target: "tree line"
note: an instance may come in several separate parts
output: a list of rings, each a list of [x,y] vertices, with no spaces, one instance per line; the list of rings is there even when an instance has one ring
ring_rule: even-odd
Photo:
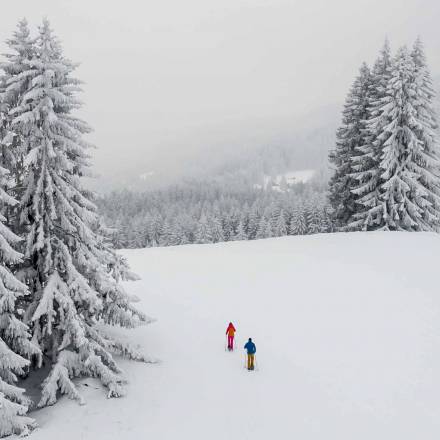
[[[115,253],[108,240],[92,196],[82,185],[82,177],[89,173],[88,143],[83,136],[91,130],[89,126],[73,114],[82,105],[78,98],[81,83],[72,76],[77,65],[64,56],[60,42],[53,33],[48,21],[44,20],[35,37],[31,34],[27,22],[23,19],[7,43],[8,52],[1,64],[0,93],[0,437],[13,433],[25,434],[34,427],[34,421],[26,415],[31,402],[17,380],[44,367],[45,374],[38,406],[53,405],[62,393],[81,401],[81,396],[73,381],[75,377],[89,376],[98,378],[108,390],[109,398],[122,395],[125,379],[115,359],[114,354],[145,361],[149,360],[108,331],[109,326],[133,327],[148,322],[148,318],[133,306],[133,299],[124,290],[119,281],[134,278],[124,260]]]
[[[283,191],[238,184],[225,186],[221,183],[203,181],[176,185],[162,190],[148,191],[141,193],[127,190],[110,193],[97,201],[108,227],[113,231],[111,235],[115,248],[130,248],[168,246],[196,243],[200,244],[239,240],[249,240],[290,235],[302,235],[332,231],[330,208],[326,198],[324,187],[318,184],[305,184],[287,185]]]

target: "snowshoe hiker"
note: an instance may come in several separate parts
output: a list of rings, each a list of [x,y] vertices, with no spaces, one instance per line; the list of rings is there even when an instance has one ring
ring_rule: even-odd
[[[230,322],[227,328],[226,333],[228,341],[228,350],[231,351],[233,350],[234,338],[234,337],[236,330],[232,322]]]
[[[247,350],[247,368],[249,371],[254,370],[255,357],[256,349],[256,345],[253,343],[252,338],[249,338],[248,342],[245,344],[244,349]]]

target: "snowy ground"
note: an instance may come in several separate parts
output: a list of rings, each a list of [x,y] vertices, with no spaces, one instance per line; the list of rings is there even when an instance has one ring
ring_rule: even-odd
[[[358,233],[285,238],[248,242],[124,251],[133,268],[144,280],[129,284],[130,290],[142,298],[140,307],[159,320],[155,324],[132,332],[133,338],[151,354],[161,358],[162,364],[153,366],[123,361],[130,382],[126,398],[109,401],[94,380],[84,380],[82,387],[88,405],[81,406],[65,398],[54,407],[35,412],[40,428],[33,436],[33,440],[130,439],[174,440],[283,439],[369,440],[438,439],[440,435],[440,296],[439,292],[440,236],[431,234]],[[241,348],[249,335],[253,337],[257,345],[258,372],[248,372],[243,368],[244,356]],[[239,350],[233,353],[224,352],[224,332],[231,319],[237,328]]]

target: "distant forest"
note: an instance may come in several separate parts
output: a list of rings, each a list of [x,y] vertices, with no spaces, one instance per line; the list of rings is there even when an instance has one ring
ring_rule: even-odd
[[[332,231],[330,211],[326,195],[326,185],[316,180],[310,182],[287,185],[282,190],[277,187],[258,188],[250,185],[229,185],[213,181],[188,182],[161,190],[141,192],[125,190],[108,194],[98,200],[98,205],[110,230],[110,236],[115,248],[131,248],[180,245],[194,243],[211,243],[235,240],[248,240],[289,235],[301,235]]]

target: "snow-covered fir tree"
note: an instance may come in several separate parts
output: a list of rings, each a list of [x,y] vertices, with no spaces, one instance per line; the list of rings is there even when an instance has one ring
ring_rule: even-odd
[[[270,221],[267,221],[266,224],[266,228],[264,232],[263,233],[261,238],[270,238],[274,236],[273,233],[272,227]]]
[[[258,208],[256,205],[253,205],[249,214],[248,226],[247,230],[248,238],[251,239],[257,238],[256,237],[258,230],[260,216]]]
[[[382,208],[378,212],[376,224],[378,228],[386,230],[428,231],[438,230],[440,218],[440,189],[438,147],[435,131],[436,126],[432,106],[432,92],[427,81],[429,77],[425,64],[421,45],[417,42],[413,55],[405,46],[399,50],[392,63],[391,75],[381,107],[381,117],[386,123],[379,138],[384,147],[380,165],[382,181],[380,199]]]
[[[186,240],[186,236],[180,223],[176,220],[170,222],[170,229],[168,237],[168,245],[171,246],[175,246],[183,244],[185,244]]]
[[[297,205],[293,210],[289,226],[289,235],[305,235],[307,232],[307,226],[305,216],[305,208],[301,205]]]
[[[164,222],[162,228],[161,234],[159,242],[161,246],[167,246],[174,245],[175,238],[173,235],[173,230],[172,225],[170,219],[167,218]]]
[[[258,228],[255,239],[260,239],[269,238],[273,236],[271,223],[269,219],[263,215],[260,220]]]
[[[196,236],[196,242],[200,244],[203,244],[212,243],[212,234],[209,222],[205,214],[202,214],[198,223],[198,226]]]
[[[0,437],[7,436],[13,434],[27,434],[35,425],[35,421],[26,415],[30,401],[24,395],[24,390],[14,384],[18,380],[18,376],[23,375],[25,370],[29,366],[29,361],[16,354],[0,337]]]
[[[433,86],[430,72],[428,68],[422,41],[419,36],[415,42],[411,54],[414,65],[414,80],[416,87],[417,98],[415,107],[420,125],[417,131],[419,139],[422,145],[423,155],[420,165],[424,168],[420,175],[420,180],[422,184],[428,188],[429,192],[427,198],[432,205],[427,207],[426,217],[434,230],[439,230],[440,220],[439,212],[440,206],[439,202],[440,174],[440,155],[439,128],[438,117],[434,101],[436,97],[436,93]]]
[[[284,212],[282,209],[279,213],[278,217],[277,222],[274,228],[274,236],[279,237],[283,236],[288,235],[288,231]]]
[[[0,170],[0,252],[1,256],[0,267],[0,437],[12,434],[27,434],[35,425],[34,421],[26,415],[30,401],[24,394],[24,390],[17,387],[16,383],[19,377],[24,375],[32,362],[38,366],[41,361],[41,353],[36,345],[31,342],[28,328],[22,321],[18,313],[19,305],[28,293],[27,287],[14,276],[10,269],[22,260],[22,255],[16,251],[20,238],[6,227],[6,222],[13,226],[17,226],[13,220],[17,204],[11,193],[17,195],[22,188],[23,165],[22,160],[22,145],[11,129],[12,118],[9,111],[16,106],[21,95],[27,91],[30,79],[20,74],[28,68],[30,60],[34,58],[34,46],[26,20],[21,20],[11,39],[6,42],[11,53],[5,55],[6,59],[1,65],[3,73],[0,80],[0,143],[1,147]]]
[[[18,101],[29,88],[31,79],[23,74],[28,68],[35,56],[35,49],[34,40],[31,36],[27,20],[23,19],[18,24],[11,38],[6,41],[9,52],[4,55],[6,61],[0,62],[0,67],[3,73],[0,79],[0,129],[1,165],[11,172],[8,184],[8,193],[19,199],[24,190],[23,184],[24,168],[23,159],[27,140],[18,138],[10,127],[13,117],[9,112],[18,105]],[[8,222],[18,233],[18,219],[17,210],[11,207],[4,212]]]
[[[263,215],[260,219],[255,237],[256,239],[260,239],[267,238],[266,235],[266,231],[268,227],[268,222],[267,220]]]
[[[360,154],[358,149],[366,144],[365,134],[365,122],[368,118],[369,94],[371,83],[371,75],[368,66],[364,63],[360,69],[360,73],[355,80],[347,97],[343,112],[342,124],[337,133],[336,149],[330,153],[330,160],[335,168],[334,173],[330,180],[329,187],[329,199],[333,209],[333,218],[335,226],[340,229],[344,229],[349,221],[356,212],[358,208],[356,201],[356,196],[352,191],[358,185],[357,181],[353,178],[354,166],[354,158]]]
[[[217,211],[214,216],[210,219],[210,231],[211,229],[212,240],[214,243],[221,242],[225,241],[225,234],[224,236],[222,221],[221,216],[219,211]],[[233,233],[229,233],[228,235],[233,236]]]
[[[276,236],[276,231],[280,218],[281,215],[284,215],[283,211],[282,213],[282,208],[273,204],[270,204],[272,205],[268,207],[266,211],[267,218],[270,223],[271,230],[273,235]]]
[[[28,285],[30,294],[22,306],[26,309],[25,320],[30,328],[32,339],[52,365],[49,374],[44,383],[40,406],[55,403],[60,392],[81,401],[81,397],[72,379],[81,376],[97,376],[107,388],[109,397],[121,395],[124,379],[119,368],[112,357],[112,353],[125,354],[134,358],[142,358],[102,331],[99,322],[130,327],[146,322],[147,318],[133,307],[130,298],[118,283],[126,270],[121,271],[119,258],[108,246],[100,228],[100,220],[90,194],[81,186],[81,177],[87,175],[89,166],[87,150],[89,146],[82,136],[90,131],[87,124],[72,114],[81,105],[76,96],[81,83],[71,76],[76,66],[63,56],[61,46],[51,29],[48,21],[44,20],[35,43],[35,56],[22,72],[17,72],[17,76],[29,78],[27,90],[21,93],[15,107],[9,111],[12,116],[11,129],[23,147],[25,171],[24,184],[26,190],[20,199],[20,223],[25,232],[25,261],[19,273],[22,281]]]
[[[29,294],[27,287],[14,276],[9,268],[22,261],[22,255],[13,248],[21,239],[5,226],[5,219],[0,213],[0,354],[0,437],[14,433],[25,434],[34,426],[34,421],[26,416],[27,410],[30,402],[24,395],[24,390],[16,386],[17,379],[22,376],[32,361],[38,366],[41,361],[41,352],[31,341],[27,326],[21,321],[19,313],[19,305],[25,296]],[[0,167],[0,212],[2,213],[7,205],[15,205],[16,201],[4,191],[8,171]]]
[[[307,203],[306,208],[305,206],[306,212],[306,219],[308,231],[309,234],[314,234],[324,232],[322,229],[322,211],[316,207],[313,203]]]
[[[330,184],[330,198],[337,221],[335,225],[341,229],[429,231],[438,230],[440,218],[440,196],[438,139],[436,135],[437,123],[433,103],[434,94],[422,44],[418,38],[411,53],[406,47],[400,49],[395,57],[391,57],[389,46],[387,41],[372,71],[369,85],[365,90],[362,108],[364,117],[360,121],[360,135],[348,133],[348,141],[355,144],[352,152],[344,158],[335,152],[331,160],[336,163],[337,158],[342,158]],[[342,202],[343,189],[336,184],[341,181],[350,182],[349,199]]]
[[[247,240],[247,235],[245,229],[243,220],[240,220],[239,225],[238,223],[237,231],[234,237],[234,240],[238,241],[242,241]]]
[[[368,114],[365,119],[364,143],[356,147],[357,153],[352,158],[352,176],[357,182],[352,192],[356,198],[356,210],[347,221],[347,228],[353,230],[366,230],[376,228],[380,221],[381,202],[380,198],[382,181],[380,165],[384,146],[384,141],[381,136],[383,129],[388,124],[382,113],[382,107],[391,75],[391,52],[388,40],[387,39],[373,67],[371,75],[371,82],[368,92]]]

